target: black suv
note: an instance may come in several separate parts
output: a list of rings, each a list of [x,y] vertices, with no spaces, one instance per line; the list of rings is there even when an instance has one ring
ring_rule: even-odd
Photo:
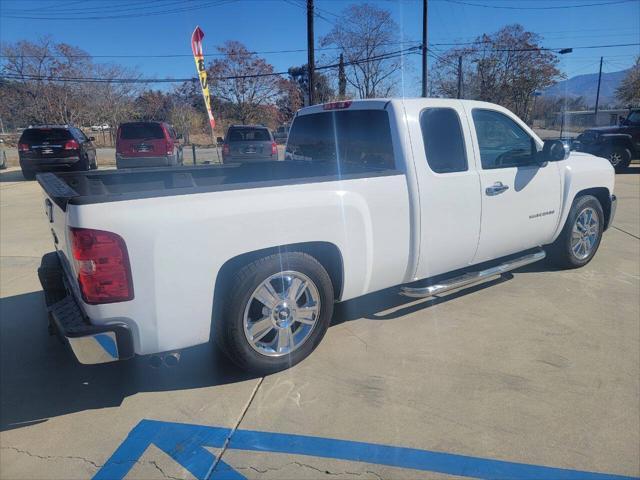
[[[628,116],[620,121],[620,126],[590,128],[579,135],[573,145],[574,149],[603,157],[608,159],[617,171],[624,170],[633,158],[640,158],[640,109],[630,109]]]
[[[34,179],[36,172],[56,170],[88,170],[97,168],[96,149],[93,143],[94,137],[88,137],[78,128],[67,125],[44,125],[30,127],[24,130],[18,142],[19,160],[24,178],[29,180]]]

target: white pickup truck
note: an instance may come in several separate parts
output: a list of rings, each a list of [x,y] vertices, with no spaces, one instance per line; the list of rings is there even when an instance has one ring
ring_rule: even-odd
[[[338,102],[304,108],[294,117],[283,161],[198,167],[40,174],[37,178],[45,193],[45,208],[57,252],[45,255],[39,271],[53,328],[68,342],[80,363],[99,363],[152,354],[164,355],[213,340],[241,367],[265,374],[286,368],[308,356],[320,342],[331,321],[334,304],[399,284],[407,297],[429,297],[482,280],[546,257],[565,268],[581,267],[591,260],[615,214],[614,171],[607,160],[583,153],[569,153],[561,141],[543,141],[513,113],[497,105],[472,101],[436,99],[394,99]]]

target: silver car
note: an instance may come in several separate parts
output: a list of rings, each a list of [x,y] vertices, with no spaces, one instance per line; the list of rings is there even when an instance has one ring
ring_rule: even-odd
[[[229,127],[223,142],[222,154],[224,163],[233,162],[263,161],[278,160],[278,153],[277,146],[269,129],[261,125],[233,125]]]

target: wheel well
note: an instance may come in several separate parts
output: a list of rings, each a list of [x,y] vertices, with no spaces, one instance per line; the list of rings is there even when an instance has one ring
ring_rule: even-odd
[[[338,300],[341,296],[343,284],[343,263],[341,254],[337,246],[328,242],[306,242],[302,243],[283,245],[254,251],[245,253],[232,258],[225,262],[218,273],[215,284],[215,296],[222,294],[225,287],[225,280],[236,271],[243,266],[255,260],[274,254],[281,254],[287,252],[302,252],[313,256],[325,269],[329,275],[334,289],[334,298]]]
[[[611,212],[611,201],[610,194],[608,189],[604,187],[597,187],[593,188],[587,189],[578,192],[576,196],[575,195],[576,200],[579,196],[591,195],[597,198],[600,203],[603,210],[604,217],[604,224],[605,228],[609,223],[609,220]]]
[[[610,140],[610,144],[609,149],[611,150],[614,148],[619,148],[617,147],[629,149],[633,154],[633,144],[630,138],[626,137],[617,137],[619,138],[614,138]]]

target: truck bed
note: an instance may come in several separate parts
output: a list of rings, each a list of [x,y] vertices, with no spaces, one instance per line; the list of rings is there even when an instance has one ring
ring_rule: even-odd
[[[342,180],[398,174],[398,170],[376,169],[369,165],[347,163],[339,166],[334,162],[271,161],[251,163],[186,167],[132,169],[38,174],[37,179],[41,186],[53,201],[65,211],[68,203],[77,205],[118,201],[173,195],[179,195],[220,191],[328,181]]]

